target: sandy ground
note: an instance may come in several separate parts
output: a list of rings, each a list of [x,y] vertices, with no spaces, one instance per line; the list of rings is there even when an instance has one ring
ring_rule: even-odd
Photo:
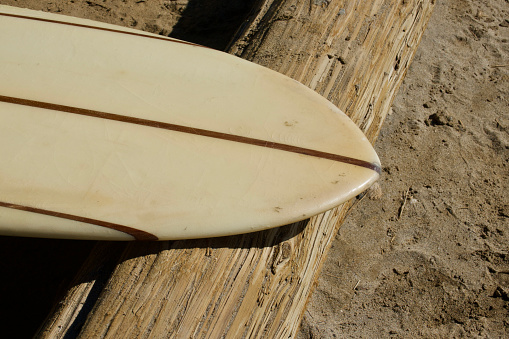
[[[509,196],[508,192],[509,125],[509,2],[505,0],[437,0],[435,11],[418,51],[376,145],[384,167],[380,184],[382,195],[377,199],[364,199],[344,224],[334,243],[305,315],[299,338],[470,337],[509,338]],[[206,18],[192,18],[168,31],[181,17],[177,14],[185,10],[186,1],[173,0],[129,1],[97,0],[93,1],[69,0],[40,1],[30,0],[0,0],[0,4],[5,4],[66,13],[111,22],[180,38],[182,26],[201,43],[205,40],[213,47],[222,49],[227,42],[213,37],[228,35],[223,31],[238,26],[238,22],[225,22],[221,17],[235,18],[235,11],[242,12],[248,2],[230,1],[194,1],[198,5],[214,8]],[[5,242],[19,241],[20,252],[48,246],[48,241],[0,239]],[[192,26],[192,21],[209,21],[208,31]],[[171,9],[155,20],[144,20],[164,8]],[[51,245],[60,250],[63,242],[54,241]]]
[[[334,243],[321,275],[318,286],[307,309],[299,338],[357,337],[362,338],[416,337],[439,338],[466,337],[509,338],[509,180],[509,2],[502,0],[438,0],[432,17],[411,67],[393,105],[393,111],[386,121],[376,145],[384,168],[380,183],[383,194],[380,200],[364,200],[343,225]]]

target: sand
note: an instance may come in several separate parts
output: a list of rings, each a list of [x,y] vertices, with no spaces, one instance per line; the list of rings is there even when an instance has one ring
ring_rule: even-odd
[[[383,175],[380,183],[382,195],[378,200],[365,199],[346,221],[336,238],[305,316],[299,338],[360,338],[419,337],[438,338],[469,337],[496,338],[509,337],[509,218],[509,2],[502,0],[438,0],[429,25],[376,144],[383,166]]]
[[[472,337],[509,337],[509,168],[509,3],[505,0],[437,0],[435,11],[417,53],[376,144],[383,166],[380,189],[357,205],[335,239],[316,288],[305,313],[299,338]],[[171,31],[187,1],[117,1],[111,0],[71,1],[0,0],[4,4],[72,14],[129,26],[179,38],[179,24]],[[227,41],[213,38],[239,24],[234,13],[243,11],[249,2],[201,1],[200,6],[210,6],[212,14],[205,18],[187,18],[187,35],[193,20],[209,23],[207,32],[199,26],[193,28],[198,42],[202,39],[215,48],[223,49]],[[162,8],[172,9],[155,20],[147,20]],[[34,239],[29,246],[38,248]],[[55,247],[64,246],[56,240]]]

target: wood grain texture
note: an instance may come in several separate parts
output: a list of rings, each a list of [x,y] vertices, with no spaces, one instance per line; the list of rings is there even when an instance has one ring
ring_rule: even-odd
[[[203,240],[128,244],[98,298],[89,294],[94,277],[79,280],[39,331],[39,337],[50,338],[69,336],[103,338],[133,337],[150,338],[221,338],[288,338],[294,336],[332,240],[351,206],[351,202],[306,221],[267,231],[238,236]],[[283,73],[316,90],[341,108],[360,126],[370,140],[374,141],[417,47],[434,5],[434,0],[369,1],[315,0],[307,1],[287,0],[273,1],[269,0],[261,3],[229,47],[230,52]],[[93,304],[82,322],[76,323],[75,313],[82,307],[83,300]],[[104,254],[92,253],[89,263],[98,262]]]

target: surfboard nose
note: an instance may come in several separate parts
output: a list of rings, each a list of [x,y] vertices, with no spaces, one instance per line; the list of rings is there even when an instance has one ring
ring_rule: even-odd
[[[380,175],[380,162],[371,144],[351,119],[319,94],[294,80],[268,69],[233,56],[191,44],[129,29],[51,14],[0,6],[0,33],[0,50],[0,146],[0,160],[0,183],[2,195],[0,210],[0,233],[8,228],[1,220],[9,220],[20,227],[19,235],[99,239],[180,239],[220,236],[257,231],[301,220],[333,208],[368,188]]]

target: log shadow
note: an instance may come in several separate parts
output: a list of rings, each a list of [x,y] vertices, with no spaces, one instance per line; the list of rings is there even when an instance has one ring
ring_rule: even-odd
[[[171,37],[191,42],[219,50],[225,50],[231,40],[255,7],[257,0],[190,0],[180,19],[174,27],[169,37]]]
[[[0,270],[2,279],[0,279],[0,295],[1,301],[0,316],[2,320],[2,335],[6,338],[30,338],[44,319],[54,303],[56,296],[62,296],[67,289],[73,278],[91,251],[96,242],[90,241],[45,239],[0,236]]]

